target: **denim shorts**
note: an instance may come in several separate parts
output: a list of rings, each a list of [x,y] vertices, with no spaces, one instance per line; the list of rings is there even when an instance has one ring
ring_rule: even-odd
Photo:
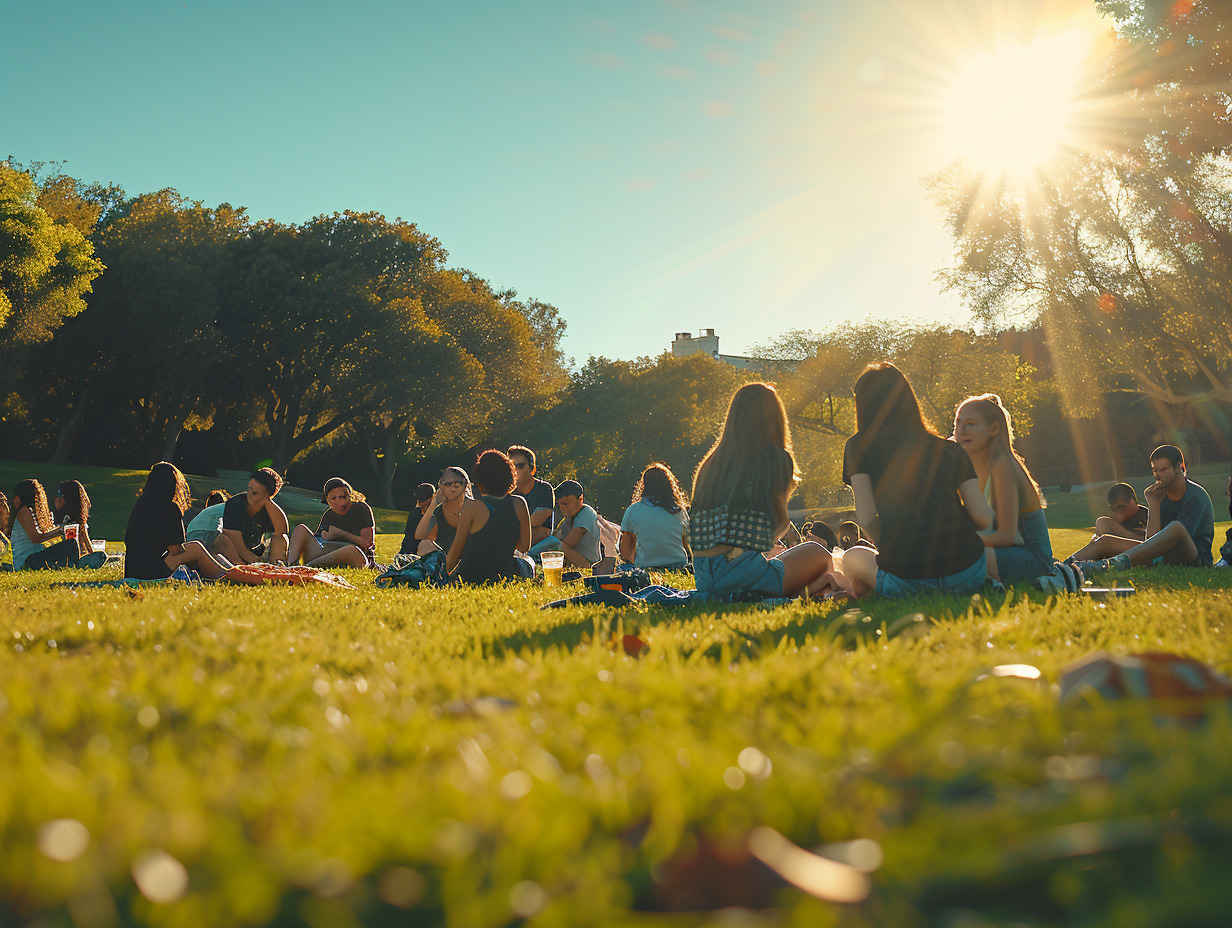
[[[985,557],[982,553],[978,560],[966,569],[941,578],[902,578],[878,568],[876,579],[876,594],[889,598],[904,598],[918,593],[931,592],[939,592],[969,595],[978,592],[987,580],[987,567]]]
[[[777,558],[767,558],[759,551],[747,551],[730,560],[723,555],[694,558],[695,583],[698,590],[713,597],[722,599],[740,592],[753,592],[780,598],[784,595],[785,564]]]

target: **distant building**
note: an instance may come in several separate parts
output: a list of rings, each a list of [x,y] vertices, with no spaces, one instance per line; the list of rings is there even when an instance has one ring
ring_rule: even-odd
[[[671,346],[671,352],[674,357],[686,357],[699,353],[703,353],[718,361],[740,369],[762,370],[765,366],[759,359],[742,356],[728,355],[719,353],[719,339],[713,328],[702,328],[696,338],[689,332],[677,332]]]

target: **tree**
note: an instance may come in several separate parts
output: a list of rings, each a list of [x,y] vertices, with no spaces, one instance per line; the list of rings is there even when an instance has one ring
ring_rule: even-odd
[[[1074,155],[1068,163],[1024,187],[985,177],[957,164],[930,181],[956,244],[957,263],[941,275],[945,283],[961,294],[979,317],[992,327],[1017,314],[1041,320],[1068,411],[1093,415],[1105,390],[1131,390],[1166,404],[1232,401],[1232,167],[1227,79],[1230,47],[1229,3],[1205,0],[1170,3],[1146,2],[1102,2],[1101,8],[1118,16],[1128,47],[1110,66],[1103,87],[1120,132],[1107,150]]]
[[[671,467],[688,493],[693,470],[717,436],[733,391],[754,376],[701,354],[680,358],[665,354],[654,360],[646,358],[631,362],[592,358],[574,375],[558,404],[537,414],[522,434],[507,436],[530,444],[541,457],[541,472],[555,481],[575,476],[582,480],[589,501],[603,504],[606,516],[618,520],[641,470],[652,461],[662,461]]]
[[[66,222],[58,222],[38,205],[38,189],[29,174],[14,169],[6,162],[0,162],[0,334],[8,344],[28,344],[49,339],[65,318],[81,313],[85,306],[83,296],[90,291],[92,282],[103,272],[103,265],[94,255],[93,245],[75,228]]]
[[[234,244],[234,278],[228,289],[222,320],[231,347],[229,404],[255,413],[258,434],[268,441],[275,468],[285,469],[302,451],[343,427],[380,419],[387,411],[412,407],[422,396],[437,368],[419,360],[434,357],[439,342],[448,337],[425,313],[420,297],[445,256],[438,242],[407,222],[390,222],[376,213],[345,213],[318,217],[296,227],[265,223]],[[243,421],[242,412],[232,414],[233,421]]]

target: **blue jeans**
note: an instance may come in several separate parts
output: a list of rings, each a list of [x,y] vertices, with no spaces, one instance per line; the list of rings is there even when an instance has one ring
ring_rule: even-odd
[[[979,559],[969,567],[947,576],[939,578],[902,578],[878,568],[876,579],[875,594],[889,598],[904,598],[918,593],[929,592],[939,592],[969,595],[978,592],[987,580],[987,572],[985,556],[981,553]]]
[[[1031,581],[1049,572],[1052,568],[1053,556],[1044,509],[1020,514],[1018,524],[1024,545],[1018,546],[992,548],[1001,582],[1009,584]]]
[[[730,560],[723,555],[694,558],[694,566],[696,589],[719,600],[739,592],[753,592],[781,598],[784,594],[785,564],[777,558],[766,558],[758,551],[747,551]]]

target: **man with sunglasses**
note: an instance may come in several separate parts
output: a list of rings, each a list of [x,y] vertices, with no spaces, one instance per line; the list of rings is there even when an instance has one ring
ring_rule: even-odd
[[[554,525],[554,511],[557,504],[552,484],[536,478],[536,454],[526,446],[512,445],[507,452],[515,467],[515,487],[512,494],[523,497],[526,501],[530,516],[532,545],[550,536]]]

